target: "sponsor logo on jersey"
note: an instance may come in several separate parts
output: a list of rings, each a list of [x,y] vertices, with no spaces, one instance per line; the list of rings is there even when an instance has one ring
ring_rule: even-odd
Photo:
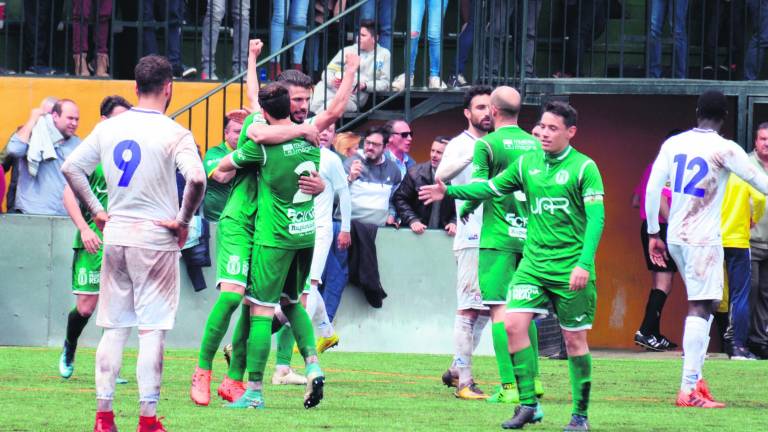
[[[506,213],[505,219],[509,225],[508,230],[508,234],[510,237],[524,239],[526,238],[527,226],[527,218],[517,215],[513,213]]]
[[[542,214],[544,211],[554,215],[556,210],[561,210],[567,214],[570,214],[569,207],[569,201],[567,198],[557,197],[553,198],[547,197],[539,197],[531,204],[531,212],[534,214]]]
[[[291,222],[288,227],[289,233],[293,235],[301,235],[311,233],[315,231],[314,208],[306,211],[298,211],[294,209],[288,209],[287,215]]]
[[[534,169],[529,170],[529,175],[536,175],[542,172],[540,170],[536,168]]]
[[[560,170],[556,175],[555,180],[557,184],[562,185],[566,183],[569,179],[569,175],[568,171],[564,170]]]
[[[513,300],[522,301],[530,301],[532,300],[541,294],[540,288],[535,286],[527,285],[517,285],[510,290],[509,294]]]

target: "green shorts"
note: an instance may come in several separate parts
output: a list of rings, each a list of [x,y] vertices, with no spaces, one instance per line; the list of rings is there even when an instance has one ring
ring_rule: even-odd
[[[483,305],[502,305],[507,303],[507,293],[510,287],[511,281],[522,254],[495,249],[486,249],[482,248],[479,250],[478,269],[478,278]]]
[[[304,291],[312,261],[313,247],[295,250],[277,248],[261,245],[255,245],[251,262],[250,283],[246,290],[246,299],[252,303],[267,306],[277,306],[282,298],[286,298],[291,303],[298,303],[300,295]]]
[[[594,280],[589,281],[584,289],[576,291],[571,291],[567,283],[555,282],[536,275],[528,267],[523,260],[513,280],[507,303],[507,312],[531,312],[537,314],[548,314],[547,303],[551,300],[562,329],[574,331],[591,329],[595,316],[597,292]]]
[[[99,291],[103,249],[101,247],[96,254],[89,254],[84,248],[74,249],[72,272],[72,290],[73,294],[98,295]]]
[[[218,288],[221,283],[229,283],[241,286],[247,287],[251,257],[253,246],[253,225],[247,226],[235,219],[223,217],[218,224],[217,239],[217,275],[216,284]]]

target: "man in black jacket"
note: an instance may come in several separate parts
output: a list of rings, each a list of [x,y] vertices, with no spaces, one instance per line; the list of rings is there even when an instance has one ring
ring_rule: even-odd
[[[456,229],[456,215],[454,203],[452,199],[439,202],[425,206],[418,198],[419,188],[424,185],[430,185],[434,183],[435,171],[441,160],[448,141],[447,137],[437,137],[432,144],[430,152],[430,161],[416,165],[410,168],[392,198],[396,209],[403,225],[408,225],[414,233],[421,234],[427,229],[444,229],[451,236],[455,235]]]

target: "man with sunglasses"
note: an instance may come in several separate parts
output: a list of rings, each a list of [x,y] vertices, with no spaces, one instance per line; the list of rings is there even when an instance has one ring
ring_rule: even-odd
[[[386,146],[386,150],[385,154],[387,158],[396,164],[400,172],[401,179],[405,177],[408,169],[415,165],[415,161],[409,156],[413,135],[409,124],[403,119],[391,120],[385,124],[384,128],[388,135],[388,139],[385,142]]]

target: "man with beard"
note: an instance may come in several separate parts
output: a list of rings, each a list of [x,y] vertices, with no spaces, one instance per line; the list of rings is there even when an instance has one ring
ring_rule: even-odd
[[[465,219],[458,219],[453,248],[457,263],[457,311],[454,327],[455,354],[451,366],[443,375],[443,382],[450,387],[459,387],[454,395],[463,399],[482,399],[488,397],[474,384],[471,368],[471,355],[479,342],[483,330],[489,319],[488,308],[483,305],[478,282],[478,251],[483,208],[481,204],[476,210]],[[468,184],[472,177],[472,161],[475,141],[484,136],[492,129],[490,113],[490,96],[492,89],[487,86],[473,86],[466,91],[464,98],[464,115],[468,123],[467,128],[449,142],[435,176],[445,181],[450,181],[455,185]],[[457,214],[463,205],[464,201],[455,200]]]

